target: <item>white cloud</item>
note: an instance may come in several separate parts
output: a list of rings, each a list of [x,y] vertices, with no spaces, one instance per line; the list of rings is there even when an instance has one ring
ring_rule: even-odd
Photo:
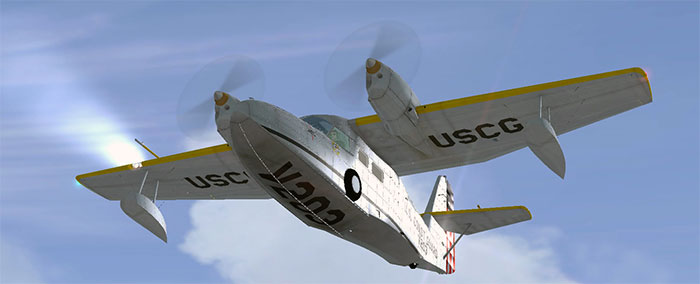
[[[555,253],[548,239],[553,235],[549,230],[534,240],[492,232],[463,238],[457,249],[457,273],[450,275],[440,275],[432,272],[391,265],[376,255],[360,247],[323,232],[309,228],[296,219],[274,201],[198,201],[191,208],[192,228],[179,248],[202,263],[215,266],[223,277],[234,282],[435,282],[464,282],[469,281],[492,282],[572,282],[558,267]]]

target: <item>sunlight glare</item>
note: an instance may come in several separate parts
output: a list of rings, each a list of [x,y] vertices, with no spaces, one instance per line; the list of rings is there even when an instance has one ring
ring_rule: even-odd
[[[119,139],[108,142],[103,148],[103,152],[112,163],[116,165],[122,165],[136,163],[140,162],[145,159],[136,144],[125,139]]]

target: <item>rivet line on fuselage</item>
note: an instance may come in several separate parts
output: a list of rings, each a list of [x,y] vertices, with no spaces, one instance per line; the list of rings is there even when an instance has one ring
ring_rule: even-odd
[[[257,158],[266,170],[285,191],[307,210],[311,214],[322,222],[342,238],[344,238],[342,234],[334,228],[309,208],[300,200],[278,180],[276,176],[271,172],[269,168],[261,158],[250,142],[243,127],[239,123],[239,127],[247,143]]]
[[[345,177],[333,167],[315,153],[305,147],[296,141],[279,132],[267,127],[261,125],[264,129],[273,134],[296,146],[310,155],[330,169],[332,171],[341,178]]]

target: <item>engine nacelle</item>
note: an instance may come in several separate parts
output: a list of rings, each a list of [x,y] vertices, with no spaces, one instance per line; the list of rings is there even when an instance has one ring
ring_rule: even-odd
[[[399,136],[411,130],[417,126],[418,116],[414,108],[419,105],[418,99],[408,84],[396,73],[389,67],[374,59],[370,58],[366,64],[366,86],[370,103],[378,115],[385,124],[389,132],[394,135]]]
[[[424,138],[421,134],[418,128],[418,122],[419,118],[415,108],[420,104],[416,96],[408,84],[395,72],[389,67],[375,59],[369,58],[366,63],[366,87],[370,103],[373,108],[384,124],[389,133],[400,138],[412,146],[422,151],[426,148],[423,147]]]

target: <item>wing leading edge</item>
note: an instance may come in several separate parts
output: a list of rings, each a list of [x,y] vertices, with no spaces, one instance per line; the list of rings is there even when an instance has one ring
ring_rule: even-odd
[[[405,175],[482,162],[528,146],[528,134],[535,133],[527,128],[536,125],[533,121],[540,119],[551,123],[552,136],[559,135],[642,105],[652,102],[651,90],[646,73],[639,67],[615,71],[536,85],[440,102],[417,107],[416,111],[419,115],[418,126],[430,151],[419,151],[386,131],[377,115],[358,118],[350,121],[351,126],[376,153],[397,171],[398,175]],[[544,163],[557,172],[554,168],[559,161],[554,157]],[[550,137],[537,137],[544,142],[551,141]],[[541,155],[530,145],[534,152],[542,159]]]

